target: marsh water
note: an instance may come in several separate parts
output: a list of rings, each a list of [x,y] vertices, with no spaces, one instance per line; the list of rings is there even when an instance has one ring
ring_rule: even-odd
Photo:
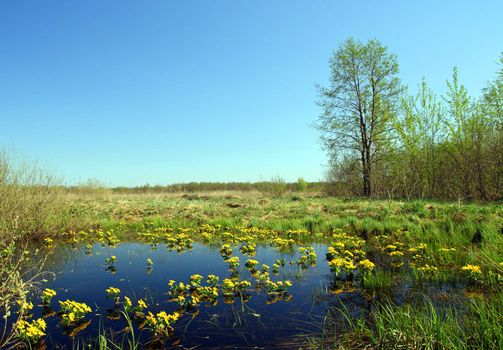
[[[164,346],[168,347],[201,348],[269,348],[298,348],[314,337],[321,337],[328,328],[344,331],[344,317],[339,309],[344,309],[356,318],[364,317],[380,299],[379,295],[370,296],[355,286],[345,289],[336,281],[325,260],[327,244],[313,244],[317,254],[316,265],[303,268],[294,263],[299,252],[280,252],[269,246],[257,245],[256,254],[253,259],[270,266],[278,259],[284,259],[286,263],[274,278],[278,280],[291,280],[293,285],[288,291],[288,297],[273,301],[262,290],[251,287],[248,291],[250,297],[247,301],[236,297],[233,303],[225,303],[220,296],[216,305],[200,305],[196,312],[184,314],[174,326],[174,334]],[[149,304],[148,310],[154,313],[162,311],[173,312],[178,304],[168,301],[168,280],[188,282],[191,275],[198,274],[205,276],[212,274],[219,276],[220,281],[229,276],[229,268],[220,255],[219,248],[197,243],[190,250],[180,251],[170,249],[164,244],[153,245],[137,242],[124,242],[112,248],[95,243],[91,250],[79,246],[59,245],[45,266],[46,270],[54,272],[42,286],[54,289],[58,294],[51,303],[52,309],[59,311],[58,300],[70,299],[86,303],[93,309],[93,313],[86,316],[91,322],[77,333],[71,334],[59,325],[59,317],[39,306],[34,308],[34,318],[40,317],[45,313],[47,325],[45,344],[48,348],[83,348],[95,343],[97,334],[105,334],[120,343],[125,329],[125,320],[114,309],[114,302],[107,297],[105,290],[111,286],[119,288],[122,296],[129,296],[133,301],[142,298]],[[450,284],[427,285],[420,288],[406,283],[390,291],[388,296],[398,303],[411,302],[420,295],[427,294],[442,302],[442,296],[451,296],[463,293],[463,286]],[[235,251],[242,263],[238,269],[240,280],[254,280],[243,263],[250,257]],[[135,337],[147,348],[152,333],[135,327]],[[112,255],[118,257],[111,270],[104,261]],[[152,268],[148,268],[146,260],[151,259],[153,263]]]

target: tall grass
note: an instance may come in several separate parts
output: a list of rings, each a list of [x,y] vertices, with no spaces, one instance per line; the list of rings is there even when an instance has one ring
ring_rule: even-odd
[[[338,310],[344,315],[353,331],[353,336],[367,343],[366,347],[382,349],[422,349],[426,350],[455,349],[463,350],[474,349],[501,349],[503,345],[503,294],[499,293],[487,299],[478,298],[469,301],[457,310],[454,306],[444,307],[436,306],[432,301],[428,300],[421,305],[410,305],[398,306],[390,302],[379,304],[367,322],[353,321],[345,309]],[[351,348],[347,343],[345,348]]]
[[[56,230],[63,226],[65,222],[62,216],[63,210],[63,203],[61,199],[60,191],[56,186],[57,182],[54,176],[50,175],[34,163],[19,160],[15,156],[4,151],[0,151],[0,247],[6,243],[24,238],[36,238],[42,234]]]
[[[40,250],[33,252],[28,252],[28,241],[56,231],[65,224],[63,205],[54,177],[48,175],[36,165],[21,161],[14,156],[8,154],[4,151],[0,151],[0,314],[4,317],[0,318],[0,348],[11,345],[16,331],[17,320],[23,317],[22,312],[16,312],[16,301],[25,300],[29,292],[38,284],[42,277],[42,267],[46,257]]]

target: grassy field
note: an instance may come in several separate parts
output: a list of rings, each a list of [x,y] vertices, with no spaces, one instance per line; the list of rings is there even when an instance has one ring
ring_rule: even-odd
[[[333,274],[332,293],[351,293],[358,289],[372,306],[370,313],[357,317],[342,304],[331,308],[318,335],[313,335],[303,347],[321,348],[460,349],[497,348],[503,344],[502,322],[503,244],[503,206],[499,203],[460,203],[429,201],[372,200],[331,198],[318,193],[290,192],[276,198],[260,192],[225,192],[146,194],[116,194],[103,190],[90,192],[63,192],[58,194],[58,210],[53,212],[47,221],[30,234],[24,233],[16,243],[3,244],[2,265],[4,311],[15,310],[11,304],[16,300],[28,300],[28,291],[34,289],[37,273],[21,274],[18,279],[6,278],[21,269],[17,259],[22,242],[31,241],[40,247],[40,262],[54,245],[89,246],[95,241],[111,246],[130,241],[171,245],[183,252],[196,242],[217,247],[225,259],[230,259],[235,248],[252,257],[247,250],[259,245],[300,254],[295,264],[308,268],[312,243],[320,243],[326,247],[326,262]],[[438,295],[425,295],[411,303],[398,302],[392,297],[394,292],[409,286],[425,288],[452,284],[466,292],[462,299],[446,296],[442,306],[435,299]],[[4,334],[4,344],[21,339],[30,342],[29,336],[20,337],[20,329],[14,327],[10,338]],[[101,348],[111,348],[111,343],[102,338]],[[273,284],[272,294],[279,293],[280,287]],[[193,289],[198,293],[206,287],[198,285]],[[18,311],[19,320],[24,320],[26,316]],[[246,265],[251,272],[254,260]],[[260,285],[265,275],[255,281]],[[173,297],[181,297],[172,289]]]

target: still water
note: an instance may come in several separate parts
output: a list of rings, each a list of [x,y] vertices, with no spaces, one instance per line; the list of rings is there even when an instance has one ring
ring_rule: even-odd
[[[95,244],[91,255],[86,255],[83,249],[65,252],[64,246],[58,254],[61,258],[47,262],[46,269],[56,274],[44,286],[55,290],[57,294],[50,306],[59,311],[58,300],[70,299],[88,304],[93,310],[90,325],[72,338],[58,325],[59,320],[57,316],[46,318],[48,328],[45,342],[48,347],[62,347],[71,348],[75,342],[95,337],[100,330],[121,331],[125,324],[123,319],[111,320],[106,316],[115,303],[106,296],[105,289],[111,286],[119,288],[122,296],[127,296],[134,300],[142,297],[149,305],[148,310],[154,313],[164,310],[169,313],[176,309],[176,303],[168,302],[168,280],[188,282],[191,275],[198,274],[205,276],[212,274],[219,276],[220,281],[229,276],[228,266],[220,255],[217,247],[211,247],[195,243],[192,249],[181,253],[169,249],[164,245],[152,246],[141,243],[122,243],[115,247],[105,247]],[[274,278],[281,280],[290,279],[293,284],[289,291],[292,299],[268,303],[268,297],[260,290],[250,289],[251,298],[244,303],[237,297],[232,305],[221,300],[214,306],[201,306],[197,316],[185,315],[176,323],[174,340],[185,347],[202,346],[206,348],[216,347],[259,348],[289,347],[304,336],[320,332],[320,321],[326,313],[332,276],[324,258],[327,246],[318,244],[314,246],[318,256],[316,265],[305,269],[289,262],[296,259],[296,253],[279,253],[270,247],[258,246],[254,259],[270,266],[278,259],[285,259],[286,263]],[[239,279],[254,280],[244,263],[250,257],[234,252],[240,258]],[[108,270],[105,260],[112,255],[116,256],[115,271]],[[140,340],[149,341],[150,332],[144,331],[139,333]],[[147,258],[154,262],[151,271],[147,266]],[[41,308],[36,308],[34,317],[41,316]],[[358,293],[354,293],[350,298],[358,299]],[[345,297],[339,294],[337,298]]]
[[[294,252],[281,253],[269,246],[257,246],[255,259],[261,264],[272,266],[276,259],[283,259],[287,262],[277,275],[270,274],[273,280],[290,280],[293,285],[288,291],[289,297],[271,303],[264,290],[253,288],[254,278],[243,263],[251,257],[242,254],[235,249],[234,256],[240,257],[239,279],[251,281],[253,286],[246,291],[252,296],[246,302],[237,297],[232,304],[225,303],[220,296],[216,305],[202,305],[197,307],[199,313],[185,313],[174,326],[174,335],[166,342],[165,347],[195,348],[282,349],[299,348],[308,341],[309,337],[320,337],[330,322],[330,327],[340,327],[337,331],[343,331],[344,316],[336,309],[342,307],[355,317],[365,316],[379,298],[370,299],[356,287],[345,291],[335,284],[334,274],[330,270],[325,259],[327,245],[318,243],[313,245],[317,255],[316,265],[304,269],[293,262],[300,256],[296,248]],[[45,268],[55,274],[42,286],[54,289],[58,293],[50,304],[55,311],[59,310],[58,300],[70,299],[86,303],[94,311],[85,318],[91,321],[87,327],[76,334],[70,334],[59,324],[60,318],[56,315],[46,317],[47,327],[45,342],[46,348],[70,349],[74,348],[95,347],[97,334],[106,334],[120,344],[126,324],[124,318],[114,319],[110,315],[115,302],[107,297],[105,290],[112,286],[120,289],[121,297],[128,296],[134,301],[141,298],[148,303],[148,311],[155,313],[163,310],[169,313],[175,311],[178,305],[168,300],[168,280],[187,283],[191,275],[199,274],[205,277],[210,274],[218,275],[221,281],[230,276],[229,267],[220,254],[219,248],[195,243],[192,249],[180,253],[162,244],[156,246],[135,242],[130,242],[111,247],[94,244],[91,254],[86,254],[84,247],[58,246]],[[152,334],[147,329],[139,330],[133,321],[135,335],[143,347],[160,348],[159,343],[151,344]],[[392,291],[391,298],[400,304],[417,292],[406,284]],[[455,286],[444,285],[421,291],[428,294],[456,292],[461,289]],[[117,257],[113,270],[107,267],[105,260],[113,255]],[[42,316],[43,308],[39,306],[33,309],[35,319]],[[147,267],[147,258],[153,260],[152,270]]]

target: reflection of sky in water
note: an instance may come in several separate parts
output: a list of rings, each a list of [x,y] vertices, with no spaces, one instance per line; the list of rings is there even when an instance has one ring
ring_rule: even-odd
[[[94,244],[93,256],[86,256],[82,250],[69,254],[66,261],[48,263],[46,268],[56,273],[56,279],[45,286],[57,290],[57,295],[51,304],[59,311],[57,300],[70,299],[87,303],[96,311],[90,326],[77,336],[85,338],[96,335],[100,326],[120,331],[125,322],[106,319],[107,309],[114,303],[106,297],[105,289],[112,285],[121,289],[121,296],[147,299],[150,311],[157,312],[161,310],[172,311],[176,308],[176,303],[167,302],[168,280],[187,282],[190,276],[197,273],[205,277],[209,274],[219,275],[220,281],[229,276],[228,267],[217,248],[194,243],[193,249],[180,254],[175,251],[169,251],[165,245],[160,244],[154,250],[148,245],[137,243],[123,243],[114,248]],[[238,297],[233,304],[225,304],[221,298],[216,306],[199,306],[200,314],[193,319],[187,314],[175,325],[175,335],[181,338],[184,346],[240,346],[255,345],[270,346],[289,337],[315,333],[319,330],[319,322],[325,313],[327,304],[325,298],[318,297],[330,285],[330,272],[325,260],[326,246],[315,245],[318,256],[317,266],[303,270],[296,265],[290,265],[289,261],[297,258],[297,254],[279,253],[272,248],[258,245],[254,259],[259,261],[258,269],[263,263],[272,266],[276,259],[284,258],[287,262],[276,277],[271,271],[271,280],[290,279],[294,284],[289,290],[293,298],[288,302],[281,300],[272,304],[266,304],[267,298],[263,291],[250,290],[251,299],[243,305]],[[52,317],[47,320],[48,325],[46,342],[49,347],[61,343],[71,346],[73,340],[64,334],[57,324],[60,318]],[[255,281],[243,264],[251,257],[242,255],[235,246],[233,254],[240,257],[240,278]],[[106,270],[105,260],[112,255],[117,256],[115,275]],[[147,273],[147,258],[151,258],[154,264],[151,273]],[[146,330],[140,337],[146,341],[151,336]]]
[[[346,309],[354,317],[364,317],[376,303],[386,299],[376,293],[373,299],[366,298],[357,290],[334,295],[328,291],[334,278],[329,269],[325,257],[327,249],[324,244],[314,244],[318,256],[317,265],[304,270],[288,263],[298,258],[298,254],[279,253],[272,248],[258,245],[255,260],[259,261],[258,269],[263,263],[272,266],[276,259],[285,259],[286,265],[280,268],[279,275],[270,274],[273,281],[289,279],[294,283],[288,292],[294,297],[288,302],[281,300],[272,304],[266,304],[267,298],[263,291],[250,290],[251,298],[244,304],[236,297],[234,304],[225,304],[221,298],[216,306],[199,305],[199,314],[193,320],[190,314],[185,315],[175,324],[175,335],[186,347],[197,346],[201,348],[248,348],[256,346],[270,348],[299,348],[291,342],[303,335],[320,335],[323,325],[337,328],[337,333],[341,334],[344,317],[337,309]],[[111,286],[121,289],[121,297],[128,296],[134,300],[144,298],[149,305],[148,310],[155,313],[164,310],[171,313],[178,305],[167,301],[168,280],[187,283],[192,274],[201,274],[205,278],[210,274],[219,275],[220,281],[229,276],[228,266],[220,255],[218,247],[210,247],[195,243],[193,249],[180,254],[175,251],[170,251],[161,243],[153,250],[149,245],[137,243],[123,243],[114,248],[94,244],[93,256],[84,255],[83,249],[74,252],[61,246],[45,267],[57,274],[55,279],[45,285],[56,290],[57,294],[52,303],[54,309],[59,310],[58,300],[70,299],[86,303],[93,308],[92,322],[88,328],[78,334],[78,338],[96,337],[100,328],[118,331],[124,328],[124,320],[111,320],[106,318],[108,308],[113,307],[113,301],[106,298],[105,289]],[[445,283],[436,285],[418,285],[404,283],[386,295],[398,303],[413,303],[426,294],[433,297],[439,294],[459,294],[463,289],[463,285]],[[48,325],[46,343],[50,348],[60,344],[72,349],[72,338],[64,334],[58,325],[59,317],[51,317],[46,320]],[[235,245],[233,254],[240,257],[240,277],[253,283],[254,279],[244,265],[250,257],[242,255]],[[115,275],[106,270],[105,260],[112,255],[117,256]],[[148,341],[151,336],[149,331],[142,331],[139,340]],[[147,258],[151,258],[154,264],[151,273],[147,273]],[[41,308],[35,308],[35,317],[39,317]],[[329,313],[328,319],[323,318]]]

